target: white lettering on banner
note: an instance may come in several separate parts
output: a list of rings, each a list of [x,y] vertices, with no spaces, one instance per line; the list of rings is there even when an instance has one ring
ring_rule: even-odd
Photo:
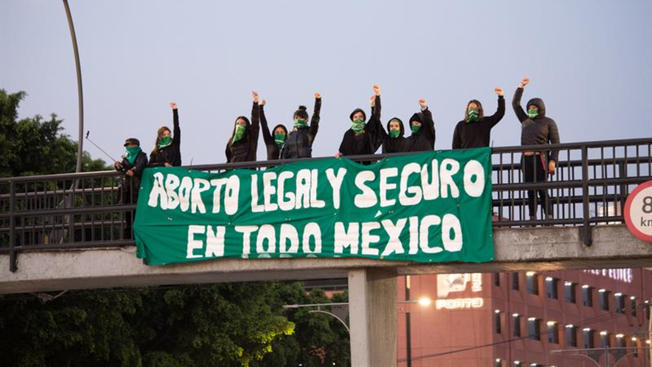
[[[331,186],[333,195],[333,205],[334,209],[340,209],[340,190],[342,183],[347,171],[346,168],[339,168],[336,175],[331,167],[325,171],[328,181]]]
[[[463,309],[482,308],[484,304],[483,298],[459,298],[457,299],[437,299],[435,303],[437,310],[444,309]]]
[[[224,246],[225,226],[216,226],[215,232],[211,226],[195,225],[190,225],[188,229],[187,252],[186,257],[187,259],[198,258],[219,257],[224,256]],[[206,233],[206,238],[205,242],[206,246],[205,251],[203,255],[196,253],[196,250],[201,250],[204,246],[204,241],[196,239],[195,236]]]

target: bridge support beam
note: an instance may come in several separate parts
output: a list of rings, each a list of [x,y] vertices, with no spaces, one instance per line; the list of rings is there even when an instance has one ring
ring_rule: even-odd
[[[396,273],[390,270],[366,268],[368,269],[352,270],[348,272],[349,304],[351,359],[352,366],[368,367],[381,366],[396,366],[397,360],[397,349]]]

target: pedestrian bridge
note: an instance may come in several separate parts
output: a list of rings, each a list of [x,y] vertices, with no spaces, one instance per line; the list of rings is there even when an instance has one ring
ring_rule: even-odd
[[[652,265],[652,245],[633,237],[624,225],[622,210],[627,196],[638,184],[652,179],[652,138],[561,144],[557,145],[502,147],[493,149],[492,197],[493,201],[495,260],[488,263],[419,263],[382,261],[356,258],[226,259],[179,265],[146,266],[136,257],[133,240],[126,228],[126,220],[136,206],[121,204],[120,175],[113,171],[6,178],[0,179],[0,293],[37,292],[74,289],[295,279],[345,278],[349,279],[352,364],[358,366],[390,366],[396,364],[396,275],[410,274],[633,267],[648,267]],[[560,150],[556,173],[547,182],[525,183],[520,163],[522,152],[544,151]],[[547,189],[554,212],[552,218],[529,218],[527,207],[527,191]],[[239,168],[262,169],[282,163],[278,161],[195,166],[188,168],[211,171]],[[352,157],[355,161],[366,162],[382,159],[382,155]]]

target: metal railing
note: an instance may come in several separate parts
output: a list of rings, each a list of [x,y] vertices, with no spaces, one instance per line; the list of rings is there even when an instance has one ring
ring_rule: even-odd
[[[591,245],[591,226],[623,222],[622,211],[627,195],[635,186],[652,178],[652,138],[574,143],[540,146],[518,146],[493,148],[492,156],[493,210],[495,227],[556,226],[572,226],[581,228],[584,244]],[[0,178],[0,254],[10,254],[10,271],[17,271],[17,253],[24,251],[123,246],[134,245],[130,224],[135,207],[125,195],[138,189],[129,186],[118,171],[94,172]],[[553,151],[559,152],[555,174],[542,181],[524,175],[522,159],[538,159]],[[216,172],[237,168],[261,169],[298,160],[286,160],[186,166],[191,169]],[[401,154],[373,155],[347,157],[358,162],[374,162],[387,157]],[[545,193],[536,199],[537,210],[531,214],[528,203],[528,190],[532,194]],[[523,157],[534,152],[541,154]],[[549,208],[545,215],[541,208]]]

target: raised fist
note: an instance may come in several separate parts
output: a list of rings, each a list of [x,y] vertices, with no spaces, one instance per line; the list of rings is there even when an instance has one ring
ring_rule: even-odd
[[[169,103],[170,107],[174,110],[176,110],[178,108],[177,104],[173,101]]]
[[[254,101],[256,104],[258,101],[258,93],[256,91],[252,91],[253,102]]]
[[[419,100],[419,104],[422,109],[425,109],[427,106],[426,99],[422,98],[420,99]]]
[[[504,93],[502,88],[495,88],[494,90],[497,95],[500,96],[504,96]]]
[[[380,95],[380,88],[378,84],[374,84],[372,88],[373,88],[375,95]]]
[[[530,79],[528,77],[524,77],[521,81],[519,85],[519,87],[523,88],[524,87],[530,82]]]
[[[314,95],[315,99],[319,99],[321,98],[321,94],[319,92],[315,92]]]

